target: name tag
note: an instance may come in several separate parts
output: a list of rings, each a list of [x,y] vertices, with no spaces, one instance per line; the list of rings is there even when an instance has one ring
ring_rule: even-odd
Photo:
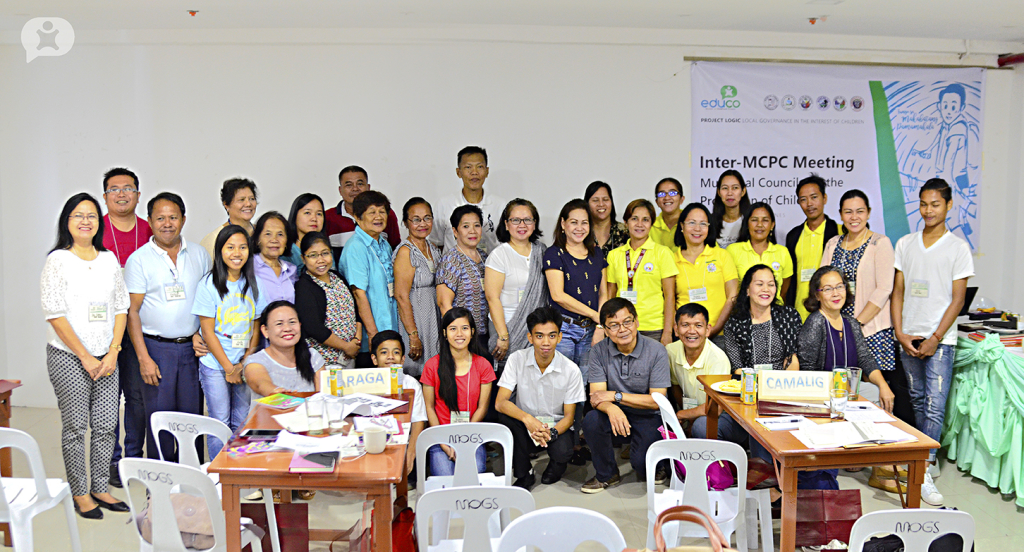
[[[451,423],[455,424],[470,423],[470,412],[456,411],[451,413]]]
[[[177,282],[176,284],[164,286],[165,301],[177,301],[186,299],[185,289],[183,284]]]
[[[913,280],[911,283],[911,297],[926,298],[929,296],[929,282],[926,280]]]
[[[549,430],[555,426],[554,417],[552,416],[537,416],[536,419],[540,422],[544,424]]]
[[[698,407],[698,402],[696,398],[687,398],[683,397],[683,409],[686,410],[692,409]]]
[[[231,334],[231,347],[237,349],[244,349],[248,348],[250,340],[248,332],[244,333],[238,334]]]
[[[689,302],[699,302],[708,300],[708,293],[706,287],[700,287],[702,288],[691,289],[688,291],[689,297]]]
[[[636,304],[638,300],[638,296],[636,291],[628,290],[620,292],[620,297],[625,299],[629,301],[634,304]]]
[[[394,283],[388,283],[388,293],[389,297],[393,298],[394,296]]]
[[[108,321],[108,305],[104,302],[90,302],[88,308],[88,318],[89,322],[104,322]]]
[[[770,364],[755,364],[754,367],[755,373],[763,370],[768,371],[773,370],[774,368],[773,364],[768,363]]]
[[[517,303],[522,303],[523,300],[525,295],[525,286],[523,287],[518,288],[518,296]]]
[[[800,272],[800,282],[809,282],[817,268],[811,268],[807,269],[802,269]]]
[[[850,280],[849,285],[849,294],[851,295],[855,295],[856,293],[856,282]]]

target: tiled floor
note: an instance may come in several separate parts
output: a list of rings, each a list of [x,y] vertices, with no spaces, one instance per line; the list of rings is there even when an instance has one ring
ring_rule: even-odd
[[[1010,552],[1024,549],[1024,512],[979,481],[956,470],[955,466],[944,463],[941,477],[935,481],[947,504],[974,515],[977,529],[976,552]],[[644,486],[638,483],[627,461],[622,461],[620,467],[625,482],[596,496],[579,493],[581,484],[594,473],[592,467],[580,468],[571,466],[563,480],[552,486],[538,485],[533,490],[538,508],[559,505],[569,505],[594,509],[610,517],[620,528],[630,546],[643,547],[647,538],[646,503]],[[14,408],[11,426],[31,433],[40,445],[48,477],[65,477],[60,448],[60,418],[57,409]],[[84,552],[130,551],[139,549],[135,529],[126,524],[129,515],[108,513],[102,521],[77,520]],[[312,525],[318,527],[348,527],[360,513],[359,498],[353,495],[325,496],[322,492],[310,505]],[[34,523],[35,549],[41,551],[60,551],[69,549],[67,528],[61,508],[38,515]],[[861,489],[863,512],[900,507],[898,497],[867,487],[867,470],[857,474],[840,473],[840,486],[844,489]],[[15,476],[27,475],[25,461],[15,454]],[[311,543],[311,551],[327,551],[327,543]],[[536,464],[541,471],[547,462],[543,456]],[[124,490],[112,489],[115,496],[124,496]]]

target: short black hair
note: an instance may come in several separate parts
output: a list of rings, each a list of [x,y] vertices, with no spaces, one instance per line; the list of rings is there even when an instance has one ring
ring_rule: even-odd
[[[531,243],[536,243],[543,233],[540,229],[539,213],[535,205],[528,200],[521,198],[515,198],[507,203],[500,217],[499,222],[495,230],[495,236],[500,243],[508,243],[511,239],[511,234],[505,226],[510,217],[511,211],[514,207],[526,207],[531,211],[531,215],[534,220],[534,229],[528,239]]]
[[[298,243],[297,218],[300,211],[309,204],[314,201],[320,202],[321,210],[324,210],[324,203],[321,197],[314,193],[307,192],[299,195],[293,202],[289,212],[288,221],[289,239],[291,243]]]
[[[813,173],[811,175],[800,180],[795,190],[796,195],[799,196],[801,188],[805,185],[810,184],[815,184],[819,188],[819,192],[823,195],[825,195],[826,182],[822,177]]]
[[[549,323],[553,324],[560,330],[562,319],[560,311],[550,305],[546,305],[536,309],[528,315],[526,320],[528,332],[532,333],[533,329],[538,325]]]
[[[349,173],[362,173],[367,181],[368,183],[368,175],[367,171],[363,168],[359,166],[355,165],[350,165],[345,167],[339,172],[338,176],[339,182],[340,182],[344,174]]]
[[[919,192],[919,199],[925,191],[938,191],[941,195],[945,202],[949,202],[953,199],[951,187],[943,178],[932,178],[925,182],[925,183],[921,188]]]
[[[468,155],[479,154],[483,156],[485,165],[486,166],[488,162],[488,158],[486,150],[484,148],[477,146],[466,146],[459,151],[457,157],[457,166],[461,166],[461,164],[463,157]]]
[[[432,217],[432,206],[427,200],[422,197],[417,196],[411,198],[404,204],[402,213],[403,219],[402,217],[403,222],[409,221],[409,211],[414,207],[420,205],[426,205],[431,212]]]
[[[117,167],[109,170],[104,174],[103,183],[103,190],[105,194],[108,187],[108,182],[112,177],[119,176],[130,176],[133,180],[136,189],[138,190],[139,186],[139,181],[137,175],[132,171],[123,167]]]
[[[634,211],[640,208],[642,208],[648,211],[652,224],[658,215],[653,204],[646,199],[640,199],[636,199],[632,201],[626,206],[623,218],[623,222],[628,222],[633,215]]]
[[[607,192],[611,201],[610,219],[614,224],[616,221],[616,210],[611,187],[608,183],[601,181],[594,181],[588,185],[585,191],[583,199],[588,205],[588,211],[589,209],[589,200],[603,187]]]
[[[254,197],[258,200],[257,185],[251,180],[240,177],[224,180],[220,194],[222,205],[228,205],[233,201],[234,197],[238,191],[247,188],[253,193]]]
[[[767,202],[757,202],[750,205],[750,207],[745,213],[743,217],[737,242],[747,242],[751,241],[751,236],[749,228],[749,222],[753,212],[757,209],[762,209],[766,210],[773,224],[776,224],[776,218],[772,208]],[[774,226],[767,236],[767,241],[772,244],[777,244],[776,233]]]
[[[457,229],[463,217],[468,214],[475,214],[482,225],[483,221],[483,217],[482,210],[477,206],[470,204],[464,204],[454,209],[449,220],[452,229]]]
[[[386,210],[390,211],[390,202],[386,196],[382,193],[374,190],[368,190],[357,195],[353,202],[353,213],[357,219],[362,217],[368,208],[372,206],[382,207]]]
[[[613,316],[623,309],[626,309],[635,318],[637,318],[637,312],[634,304],[630,301],[621,297],[616,297],[608,300],[602,306],[599,313],[602,326],[606,323],[607,319]]]
[[[285,233],[285,243],[282,249],[282,256],[289,254],[291,250],[293,232],[288,221],[282,214],[277,211],[268,211],[259,218],[250,237],[250,251],[252,255],[261,254],[260,241],[260,237],[267,223],[271,220],[277,220],[283,225]]]
[[[676,188],[680,195],[683,196],[684,194],[681,182],[675,178],[671,177],[665,177],[658,181],[655,188],[655,195],[657,192],[657,188],[663,183],[668,182],[673,184]]]
[[[940,91],[938,96],[941,103],[941,101],[943,96],[947,94],[955,94],[959,96],[960,100],[960,106],[961,110],[965,107],[966,95],[965,87],[959,83],[954,83],[949,85],[948,85]]]
[[[147,217],[152,217],[156,202],[163,200],[169,201],[177,205],[180,211],[180,215],[184,218],[186,209],[183,199],[177,194],[170,192],[161,192],[152,198],[147,204]]]
[[[403,356],[405,353],[405,346],[400,334],[394,330],[382,330],[374,335],[370,344],[370,353],[376,355],[378,349],[384,342],[393,340],[398,342],[400,346]]]
[[[100,252],[108,250],[103,245],[104,226],[102,211],[99,202],[90,194],[82,192],[71,196],[66,202],[61,212],[57,227],[57,238],[54,246],[50,252],[64,249],[68,249],[74,245],[74,239],[69,228],[69,222],[75,208],[80,204],[87,201],[92,204],[97,214],[97,232],[92,240],[92,245]]]
[[[681,306],[676,310],[675,317],[676,323],[683,316],[693,317],[699,315],[703,316],[706,324],[710,324],[709,312],[704,306],[699,303],[691,302]]]
[[[704,244],[709,247],[715,247],[717,240],[717,236],[712,231],[712,214],[704,205],[698,202],[692,202],[684,207],[680,215],[673,233],[673,243],[678,247],[683,250],[687,249],[687,244],[684,233],[683,226],[690,213],[695,210],[702,210],[708,220],[708,232],[704,240]]]
[[[330,251],[331,246],[330,241],[326,234],[318,231],[316,232],[309,232],[303,237],[300,243],[300,250],[303,256],[311,247],[317,243],[322,243],[327,246]]]

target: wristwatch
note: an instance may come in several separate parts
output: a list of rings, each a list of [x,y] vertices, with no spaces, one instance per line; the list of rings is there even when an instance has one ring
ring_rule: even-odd
[[[614,401],[617,405],[618,404],[620,403],[623,397],[623,396],[622,392],[615,392],[614,397]]]
[[[550,430],[551,436],[551,440],[554,440],[558,438],[559,434],[557,429],[553,427]]]

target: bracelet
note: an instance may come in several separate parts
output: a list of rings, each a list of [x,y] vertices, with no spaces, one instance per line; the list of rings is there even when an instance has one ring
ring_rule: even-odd
[[[941,343],[942,339],[938,334],[933,332],[932,337],[935,337],[938,342]]]
[[[503,336],[499,334],[498,336],[498,340],[501,341],[507,341],[509,340],[509,336],[510,335],[506,334]]]
[[[418,330],[415,330],[407,334],[411,336],[414,335],[418,337],[419,335],[419,334]]]

